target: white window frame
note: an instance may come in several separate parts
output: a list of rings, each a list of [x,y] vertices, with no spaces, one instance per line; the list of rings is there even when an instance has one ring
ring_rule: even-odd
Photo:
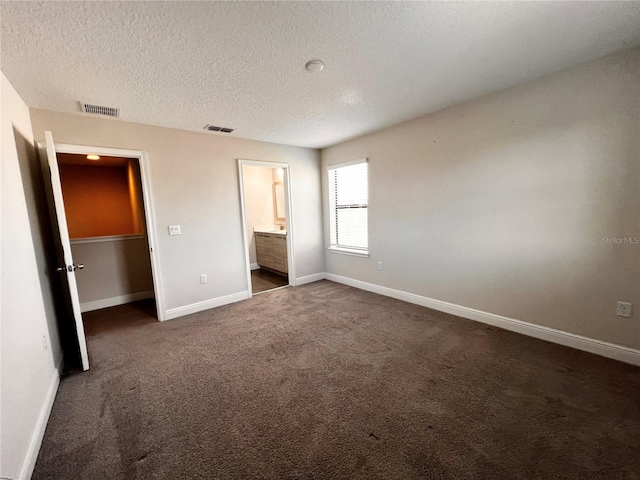
[[[369,233],[367,227],[367,245],[366,249],[361,248],[338,245],[329,227],[329,245],[328,250],[333,253],[343,254],[364,257],[369,257]],[[369,187],[368,162],[367,157],[327,166],[327,177],[328,183],[327,188],[329,204],[329,215],[335,215],[335,208],[332,207],[331,191],[332,171],[341,168],[366,163],[367,165],[367,191]],[[367,225],[368,221],[369,200],[367,197],[367,205],[366,209],[367,213]],[[331,217],[329,220],[331,226]]]

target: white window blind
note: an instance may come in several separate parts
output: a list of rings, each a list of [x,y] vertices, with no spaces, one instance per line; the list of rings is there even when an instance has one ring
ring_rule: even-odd
[[[358,252],[367,253],[368,247],[368,163],[364,161],[359,163],[329,168],[330,238],[330,247],[335,249],[354,250]]]

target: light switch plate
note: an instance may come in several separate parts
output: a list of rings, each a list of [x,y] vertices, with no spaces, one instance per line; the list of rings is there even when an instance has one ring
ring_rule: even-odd
[[[169,235],[180,235],[181,233],[181,229],[180,225],[170,225],[169,228]]]

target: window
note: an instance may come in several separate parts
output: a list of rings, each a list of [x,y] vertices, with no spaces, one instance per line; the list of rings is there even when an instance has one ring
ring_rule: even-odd
[[[328,168],[329,181],[330,250],[364,256],[368,255],[368,165],[366,159],[330,167]]]

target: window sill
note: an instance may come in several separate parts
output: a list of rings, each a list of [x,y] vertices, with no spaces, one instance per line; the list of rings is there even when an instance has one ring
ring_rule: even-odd
[[[367,258],[369,257],[369,251],[356,250],[338,247],[334,246],[330,246],[328,249],[330,252],[339,254],[355,256]]]

